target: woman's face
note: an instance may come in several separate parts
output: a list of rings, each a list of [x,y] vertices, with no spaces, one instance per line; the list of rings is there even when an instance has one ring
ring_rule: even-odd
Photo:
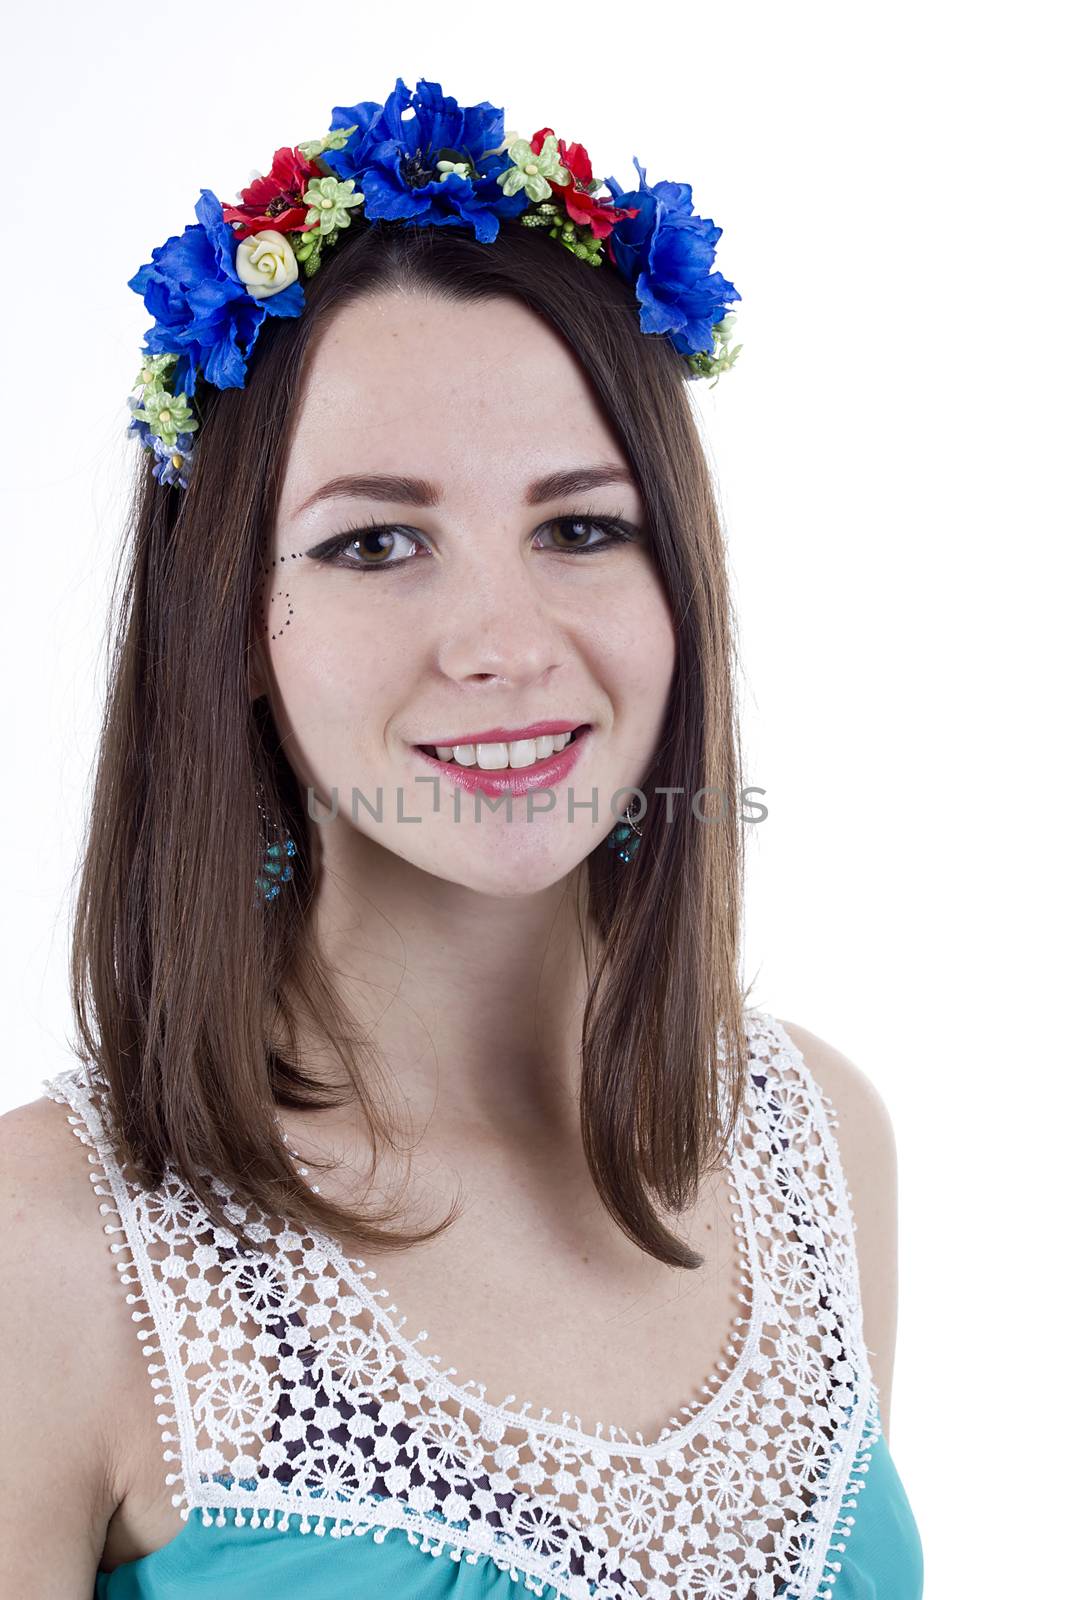
[[[563,340],[523,305],[506,299],[454,305],[427,293],[384,292],[351,304],[335,316],[314,356],[289,458],[267,574],[259,596],[261,662],[253,671],[252,691],[268,693],[284,751],[304,791],[314,788],[318,815],[337,807],[319,835],[327,864],[374,845],[439,878],[490,893],[528,893],[561,880],[601,842],[616,823],[611,807],[616,791],[640,785],[660,739],[675,659],[673,624],[646,539],[643,502],[581,369]],[[539,482],[595,467],[616,481]],[[541,726],[581,730],[567,754]],[[409,481],[345,486],[336,480],[357,477]],[[612,518],[621,521],[635,536],[613,540]]]

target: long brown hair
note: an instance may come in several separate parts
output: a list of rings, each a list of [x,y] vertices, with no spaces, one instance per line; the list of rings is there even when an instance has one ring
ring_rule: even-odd
[[[71,967],[78,1054],[102,1080],[106,1126],[137,1181],[154,1189],[170,1165],[220,1222],[211,1174],[253,1206],[373,1249],[402,1249],[438,1236],[457,1212],[422,1232],[388,1228],[401,1204],[374,1214],[333,1204],[299,1176],[280,1136],[276,1110],[340,1105],[298,1058],[295,1005],[342,1064],[377,1155],[393,1137],[368,1084],[373,1052],[345,1014],[306,931],[315,882],[310,819],[278,741],[266,697],[251,701],[248,674],[257,589],[268,555],[292,429],[314,350],[338,308],[369,291],[416,287],[457,302],[511,295],[541,316],[568,342],[627,458],[645,504],[651,549],[673,614],[678,653],[662,743],[641,788],[649,800],[641,847],[628,866],[598,848],[582,864],[583,915],[601,936],[582,1028],[580,1119],[585,1154],[598,1191],[619,1228],[655,1259],[690,1268],[703,1262],[660,1219],[694,1204],[701,1178],[724,1159],[743,1101],[746,1054],[739,962],[743,834],[733,618],[716,495],[690,402],[685,363],[665,336],[641,333],[633,291],[608,263],[596,271],[540,232],[506,220],[492,245],[452,229],[358,222],[305,285],[306,308],[298,318],[266,318],[242,390],[207,391],[189,488],[161,486],[144,459],[134,493],[109,624],[110,673],[73,928]],[[295,881],[265,908],[251,892],[264,849],[257,793],[274,827],[296,841]],[[717,822],[695,821],[689,800],[707,786],[718,791]]]

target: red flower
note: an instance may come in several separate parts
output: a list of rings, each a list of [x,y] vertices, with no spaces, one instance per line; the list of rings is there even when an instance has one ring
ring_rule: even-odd
[[[609,200],[597,200],[589,190],[597,188],[586,148],[579,144],[568,144],[560,138],[558,144],[559,162],[571,175],[571,184],[562,185],[548,179],[555,196],[562,199],[569,217],[577,224],[589,227],[597,239],[608,238],[617,221],[637,214],[637,208],[618,208]],[[534,155],[540,154],[546,137],[555,131],[546,126],[533,135],[529,142]],[[607,248],[609,257],[614,261],[609,240]]]
[[[241,206],[223,205],[223,218],[226,223],[239,223],[238,234],[245,236],[269,229],[284,233],[306,230],[307,207],[300,198],[310,179],[321,176],[320,171],[295,149],[282,148],[275,151],[271,172],[267,175],[253,180],[249,186],[240,192]]]

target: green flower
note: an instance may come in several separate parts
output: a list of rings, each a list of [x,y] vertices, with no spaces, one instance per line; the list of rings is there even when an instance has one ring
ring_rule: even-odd
[[[363,194],[355,191],[355,179],[342,180],[333,176],[310,179],[301,199],[309,207],[306,220],[308,227],[317,227],[320,234],[324,236],[350,225],[349,211],[362,204],[365,198]]]
[[[357,124],[353,126],[333,131],[323,138],[306,141],[297,145],[296,149],[309,161],[321,156],[327,150],[333,151],[342,149],[352,134],[357,131]]]
[[[132,410],[132,416],[148,425],[149,431],[169,447],[174,447],[180,433],[192,433],[200,426],[190,407],[189,397],[185,394],[174,396],[161,385],[152,387],[146,380],[139,407]]]
[[[144,357],[141,368],[135,380],[135,385],[144,384],[146,391],[164,389],[164,376],[179,359],[176,352],[164,352],[159,354]]]
[[[535,202],[548,201],[552,194],[549,179],[563,186],[570,181],[570,174],[558,161],[558,141],[556,135],[546,135],[540,155],[534,154],[528,140],[516,139],[509,144],[507,153],[514,165],[496,178],[508,198],[524,188],[528,198]]]
[[[714,327],[714,351],[686,356],[687,362],[694,376],[711,378],[710,387],[714,387],[720,375],[734,365],[743,345],[731,346],[732,333],[736,320],[735,314],[729,313]]]

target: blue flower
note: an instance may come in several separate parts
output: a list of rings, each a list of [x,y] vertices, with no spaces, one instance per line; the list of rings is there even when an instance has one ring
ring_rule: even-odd
[[[156,459],[152,469],[153,476],[162,484],[171,485],[177,483],[183,489],[188,487],[188,475],[195,457],[194,437],[190,432],[178,435],[176,445],[168,446],[156,436],[151,436],[150,441],[153,446]]]
[[[148,423],[142,419],[131,417],[127,429],[127,437],[137,439],[144,448],[151,448],[154,436],[151,434]],[[140,407],[140,399],[138,395],[132,395],[128,397],[127,404],[131,411]]]
[[[333,109],[331,131],[351,127],[355,130],[341,151],[325,151],[319,159],[341,178],[353,178],[365,196],[364,215],[370,220],[398,220],[414,225],[470,226],[480,242],[494,242],[499,232],[500,218],[519,216],[528,206],[526,195],[505,196],[495,178],[512,164],[506,152],[496,150],[504,140],[504,110],[486,102],[462,109],[453,97],[442,95],[440,84],[419,79],[414,95],[400,78],[383,106],[371,101]],[[441,156],[460,170],[442,172],[436,163]],[[479,176],[467,176],[471,161],[479,170]],[[402,117],[407,109],[414,108],[415,116]]]
[[[151,453],[155,458],[152,470],[153,475],[159,482],[170,485],[177,482],[183,489],[188,487],[188,474],[195,457],[195,440],[192,432],[184,432],[178,435],[173,445],[169,445],[157,435],[152,433],[147,423],[143,419],[131,418],[127,430],[127,437],[137,440],[143,449]],[[131,409],[139,404],[137,397],[130,396],[128,402]]]
[[[619,272],[634,286],[640,309],[641,332],[669,334],[676,349],[688,356],[713,349],[713,328],[726,314],[726,306],[741,299],[734,286],[718,272],[709,272],[722,229],[693,213],[691,185],[662,181],[650,187],[645,180],[645,169],[633,158],[640,180],[639,189],[625,193],[613,178],[604,179],[618,207],[637,207],[637,215],[618,220],[609,238]]]
[[[231,226],[223,220],[222,206],[212,191],[203,189],[195,210],[199,221],[152,251],[152,261],[142,266],[128,284],[142,297],[156,324],[144,335],[147,353],[176,352],[180,357],[172,376],[172,393],[193,395],[199,368],[207,382],[218,388],[244,387],[249,357],[265,315],[298,316],[304,308],[304,292],[298,281],[274,296],[257,298],[248,293],[235,268],[234,259],[239,241]]]

